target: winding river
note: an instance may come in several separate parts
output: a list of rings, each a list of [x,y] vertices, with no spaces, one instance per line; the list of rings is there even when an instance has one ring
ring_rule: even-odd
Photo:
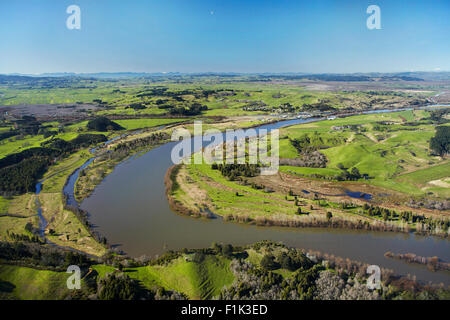
[[[169,207],[165,194],[164,177],[167,170],[171,165],[171,151],[176,142],[169,142],[138,157],[133,157],[119,164],[111,174],[107,176],[90,197],[84,200],[80,206],[91,214],[90,221],[101,234],[107,237],[110,243],[118,246],[129,255],[137,257],[144,254],[152,256],[170,249],[209,247],[213,241],[241,245],[253,243],[260,240],[281,241],[290,246],[316,250],[392,269],[397,273],[416,275],[417,279],[450,285],[450,273],[429,271],[425,266],[408,264],[402,261],[385,258],[383,253],[390,251],[397,253],[414,253],[421,256],[437,256],[446,261],[450,261],[450,241],[440,238],[400,233],[371,232],[359,230],[307,228],[262,227],[226,222],[219,218],[207,220],[187,217],[174,213]],[[273,129],[315,120],[294,119],[256,127],[257,132],[262,129]],[[73,186],[80,171],[76,171],[70,178],[64,191],[73,197]]]

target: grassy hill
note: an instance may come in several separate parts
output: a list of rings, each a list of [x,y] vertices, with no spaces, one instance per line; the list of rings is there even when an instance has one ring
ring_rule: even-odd
[[[340,172],[339,165],[349,169],[355,167],[362,173],[367,173],[372,178],[366,183],[414,195],[423,195],[431,191],[437,196],[444,198],[450,195],[448,187],[441,183],[430,185],[430,181],[444,178],[448,176],[449,161],[430,154],[429,145],[430,138],[434,136],[435,130],[434,126],[423,121],[427,114],[424,110],[417,111],[407,111],[392,113],[365,115],[293,126],[282,130],[282,136],[290,138],[280,140],[280,157],[287,158],[294,158],[299,155],[288,140],[307,136],[312,138],[317,135],[323,140],[326,147],[319,151],[327,156],[328,162],[326,168],[306,168],[298,167],[293,170],[306,175],[317,174],[332,177]],[[281,171],[288,171],[285,167]]]
[[[64,299],[69,293],[66,284],[68,274],[63,272],[57,272],[45,270],[40,270],[24,267],[4,265],[0,265],[0,298],[5,299],[42,300]]]
[[[280,243],[264,241],[243,247],[233,247],[225,245],[215,244],[210,248],[195,250],[172,251],[139,267],[124,267],[124,263],[139,265],[138,262],[122,256],[112,256],[108,264],[90,264],[90,271],[83,276],[80,290],[71,291],[67,289],[66,281],[70,275],[63,271],[57,272],[10,265],[0,265],[0,299],[57,299],[72,298],[79,299],[112,298],[116,295],[101,296],[106,284],[110,293],[120,291],[156,293],[146,298],[170,298],[174,292],[182,293],[188,299],[317,299],[348,299],[350,293],[353,299],[395,299],[405,297],[412,299],[421,299],[420,293],[426,289],[418,285],[413,287],[414,292],[408,291],[403,282],[409,280],[393,278],[388,270],[382,269],[382,290],[370,292],[365,285],[367,264],[359,262],[314,252],[307,253],[299,249],[289,248]],[[427,288],[435,299],[448,297],[448,290]],[[125,279],[119,283],[113,280],[118,278]],[[184,298],[177,293],[176,298]],[[336,286],[330,289],[330,283]],[[131,296],[124,294],[124,299]]]
[[[234,278],[229,268],[230,260],[222,256],[206,255],[203,261],[197,262],[192,261],[192,255],[186,255],[172,261],[166,265],[161,265],[130,268],[124,268],[123,270],[130,278],[138,280],[146,287],[150,289],[156,285],[161,286],[168,290],[175,290],[185,294],[192,299],[207,299],[216,296],[223,287],[232,283]],[[100,277],[103,277],[106,273],[114,271],[114,268],[103,265],[97,265],[92,268],[98,272]]]

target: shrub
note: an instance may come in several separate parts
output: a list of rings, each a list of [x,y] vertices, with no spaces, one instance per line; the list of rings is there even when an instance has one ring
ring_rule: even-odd
[[[260,266],[267,270],[275,270],[279,268],[280,266],[275,260],[274,256],[268,254],[263,257],[260,264],[262,265]]]

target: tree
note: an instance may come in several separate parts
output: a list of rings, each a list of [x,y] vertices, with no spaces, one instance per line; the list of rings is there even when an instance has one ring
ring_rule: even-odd
[[[339,300],[343,289],[345,285],[344,281],[336,274],[328,270],[322,272],[320,272],[318,278],[315,282],[316,288],[315,294],[315,298],[319,300]]]
[[[290,250],[286,253],[287,252],[282,252],[280,256],[277,257],[277,261],[278,260],[281,267],[290,271],[295,271],[300,268],[309,269],[312,265],[311,261],[303,254],[299,253],[294,250]]]
[[[147,107],[141,103],[134,103],[129,106],[129,107],[134,109],[135,110],[145,109]]]
[[[296,285],[298,295],[300,300],[312,300],[316,288],[315,283],[318,276],[318,272],[314,267],[306,271],[297,273],[294,277],[293,281]]]
[[[275,261],[275,257],[272,255],[268,254],[264,256],[261,261],[261,267],[262,267],[267,270],[275,270],[279,268],[280,267],[278,263]]]
[[[195,252],[193,256],[192,257],[192,261],[196,263],[200,263],[205,259],[205,255],[201,252]]]
[[[105,117],[99,117],[97,118],[89,121],[87,125],[88,129],[102,132],[110,130],[123,130],[124,128],[118,124],[112,121]]]
[[[216,243],[217,242],[213,242],[212,244],[212,248],[215,252],[220,253],[222,249],[221,245]]]
[[[116,275],[112,274],[108,274],[107,276],[100,280],[98,287],[98,298],[101,300],[134,300],[139,298],[141,292],[138,282],[129,278],[129,277],[124,274],[120,274]]]
[[[228,257],[232,255],[233,251],[233,248],[231,244],[227,244],[222,247],[222,253],[223,255]]]
[[[361,175],[358,169],[359,168],[353,167],[351,170],[351,175],[352,175],[354,179],[360,179],[361,177]]]

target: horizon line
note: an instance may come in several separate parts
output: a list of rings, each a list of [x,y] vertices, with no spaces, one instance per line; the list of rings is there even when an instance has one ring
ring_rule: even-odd
[[[202,71],[190,72],[170,71],[166,72],[158,71],[153,72],[143,71],[109,71],[87,72],[79,72],[65,71],[33,73],[23,73],[19,72],[5,73],[0,72],[0,75],[4,75],[8,76],[15,75],[34,76],[56,74],[78,75],[95,74],[177,74],[186,75],[209,74],[229,74],[252,75],[282,75],[286,74],[309,75],[340,75],[363,74],[388,74],[411,73],[419,73],[423,72],[432,73],[443,73],[450,72],[450,70],[406,70],[404,71],[389,71],[385,72],[377,71],[371,71],[365,72],[361,71],[355,72],[304,72],[300,71],[284,72],[246,72],[224,71]]]

